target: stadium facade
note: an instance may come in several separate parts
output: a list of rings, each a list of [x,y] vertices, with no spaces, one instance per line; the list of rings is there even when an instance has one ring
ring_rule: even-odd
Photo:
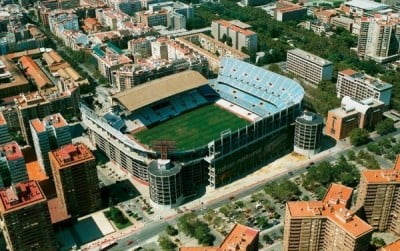
[[[134,134],[143,130],[148,130],[169,120],[208,104],[218,104],[222,102],[230,105],[223,107],[248,121],[247,126],[233,130],[222,130],[217,138],[212,138],[208,143],[184,149],[177,148],[168,152],[168,160],[179,169],[163,171],[174,174],[174,181],[182,184],[173,184],[174,189],[168,189],[177,195],[177,187],[185,199],[195,194],[200,185],[208,185],[213,188],[218,188],[250,173],[261,166],[293,150],[293,124],[302,111],[303,88],[293,80],[242,61],[223,57],[217,79],[207,80],[195,71],[187,71],[149,82],[114,96],[115,106],[113,111],[120,119],[120,126],[115,120],[111,123],[84,104],[81,105],[82,119],[87,128],[90,139],[114,162],[126,170],[137,180],[152,187],[157,186],[150,179],[149,168],[155,169],[154,162],[162,158],[161,153],[153,147],[142,144]],[[175,206],[178,200],[172,199],[171,204],[153,202],[157,205],[167,206]],[[152,170],[151,173],[162,174],[163,170]],[[163,201],[168,201],[168,194],[162,194]],[[172,138],[164,139],[161,140],[175,140]],[[201,137],[208,137],[204,133]],[[124,129],[120,130],[122,123]]]

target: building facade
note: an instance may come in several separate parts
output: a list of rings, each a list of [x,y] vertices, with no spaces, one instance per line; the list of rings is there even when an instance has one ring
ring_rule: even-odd
[[[37,181],[25,181],[0,190],[0,214],[1,218],[0,225],[4,235],[8,248],[13,251],[24,250],[58,250],[56,239],[50,219],[49,211],[46,198]]]
[[[9,186],[13,183],[27,181],[28,177],[26,167],[25,160],[21,150],[17,142],[13,141],[0,146],[0,170],[1,178],[3,186]]]
[[[257,43],[258,45],[257,35],[255,32],[250,30],[250,25],[243,23],[238,20],[233,20],[229,21],[220,19],[222,20],[216,20],[212,21],[211,28],[211,33],[214,38],[220,40],[225,37],[230,39],[232,44],[231,46],[237,50],[242,51],[244,47],[248,52],[257,52]]]
[[[318,84],[320,82],[324,80],[331,80],[333,76],[333,63],[329,61],[297,48],[287,51],[287,59],[286,66],[288,71],[296,76],[301,78],[314,84]]]
[[[72,139],[71,137],[69,125],[60,113],[50,115],[43,118],[42,120],[38,119],[30,120],[30,129],[32,134],[32,138],[33,144],[37,158],[39,164],[48,177],[52,177],[52,171],[49,159],[49,152],[67,144],[70,144]]]
[[[361,128],[372,129],[378,122],[382,120],[383,113],[385,109],[384,103],[378,100],[372,98],[360,101],[354,100],[347,96],[342,99],[341,107],[333,109],[328,112],[326,124],[325,133],[330,136],[337,140],[343,139],[347,137],[353,129],[357,128]]]
[[[4,116],[2,112],[0,112],[0,145],[3,144],[10,142],[12,140],[11,136],[9,132],[9,128],[6,121]]]
[[[353,70],[352,69],[348,69],[339,72],[336,86],[337,94],[337,98],[342,98],[348,96],[356,100],[363,100],[371,97],[382,101],[387,107],[390,103],[392,89],[392,85],[385,82],[381,80]]]
[[[99,182],[97,175],[96,162],[94,156],[87,146],[81,143],[74,144],[69,144],[62,147],[49,153],[50,164],[51,164],[57,195],[61,200],[68,212],[73,217],[77,217],[85,215],[99,209],[101,205]]]
[[[295,131],[294,150],[295,152],[308,156],[314,155],[320,151],[322,134],[323,126],[323,117],[317,114],[310,112],[304,112],[304,114],[296,119],[295,126]]]
[[[398,217],[400,213],[400,158],[398,157],[393,169],[366,170],[362,171],[358,195],[356,203],[356,208],[362,208],[368,223],[375,229],[380,232],[389,231],[395,234],[400,234],[400,221]]]
[[[398,15],[392,14],[384,15],[378,14],[371,17],[362,17],[360,21],[360,29],[357,48],[358,56],[374,60],[378,62],[383,63],[396,60],[399,56],[400,49],[399,44],[400,40],[399,29],[400,20]]]

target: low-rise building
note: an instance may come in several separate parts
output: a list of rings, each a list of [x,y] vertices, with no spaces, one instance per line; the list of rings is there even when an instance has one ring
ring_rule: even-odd
[[[356,100],[363,100],[371,97],[382,101],[387,107],[390,103],[392,89],[392,85],[385,82],[379,79],[351,69],[346,69],[338,73],[338,78],[336,86],[337,94],[337,98],[342,98],[348,96]]]
[[[353,129],[358,128],[364,128],[369,129],[373,128],[378,122],[382,120],[385,104],[377,99],[370,98],[365,100],[359,101],[354,100],[347,96],[342,99],[341,107],[333,109],[328,112],[325,133],[330,136],[337,140],[343,139],[347,137]]]
[[[26,92],[30,90],[29,82],[24,75],[13,61],[7,57],[3,56],[0,56],[0,98],[4,98],[17,95],[21,93]]]
[[[336,16],[331,19],[331,23],[332,25],[337,27],[341,27],[351,32],[353,31],[353,28],[354,20],[350,18],[342,16]]]
[[[168,26],[168,21],[169,13],[167,10],[163,9],[162,10],[156,11],[155,12],[145,11],[137,12],[136,15],[137,21],[149,27],[160,26]]]
[[[250,30],[251,26],[242,22],[238,20],[233,20],[229,21],[221,19],[222,20],[216,20],[212,21],[211,28],[211,33],[214,38],[220,40],[226,39],[226,43],[230,46],[239,51],[243,51],[243,48],[249,52],[256,52],[258,43],[257,35],[254,31]],[[231,46],[229,41],[227,40],[231,40]]]
[[[327,60],[305,51],[297,48],[287,51],[287,61],[286,66],[288,71],[296,76],[301,78],[314,84],[318,84],[320,82],[324,80],[331,80],[333,76],[333,63]]]
[[[125,55],[123,53],[118,47],[111,43],[108,43],[103,45],[96,45],[93,49],[92,55],[97,59],[98,63],[98,68],[100,72],[109,82],[109,83],[114,84],[113,80],[112,72],[117,69],[124,65],[132,62],[132,60]]]
[[[127,21],[131,21],[131,17],[123,12],[114,9],[108,8],[104,8],[106,9],[96,9],[96,18],[102,26],[107,27],[111,30],[118,30],[123,28],[123,23]]]
[[[217,40],[202,33],[192,35],[184,36],[175,39],[177,42],[190,49],[203,56],[207,59],[210,70],[216,73],[218,72],[220,64],[220,58],[225,57],[229,57],[239,59],[243,61],[250,61],[250,56],[223,43]]]
[[[274,10],[274,19],[275,19],[282,22],[289,21],[294,21],[301,20],[305,18],[307,14],[307,9],[304,7],[298,4],[294,4],[289,2],[284,1],[280,1],[276,3],[276,7]]]

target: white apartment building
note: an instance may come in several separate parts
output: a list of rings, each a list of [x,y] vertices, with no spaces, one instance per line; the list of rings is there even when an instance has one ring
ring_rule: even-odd
[[[380,79],[371,77],[371,76],[355,71],[351,69],[341,71],[338,75],[337,86],[337,97],[340,98],[347,96],[359,101],[372,97],[381,101],[387,106],[389,105],[391,96],[392,89],[392,85],[382,81]]]
[[[333,76],[333,63],[329,61],[310,53],[300,49],[296,48],[287,52],[287,63],[286,67],[289,72],[303,79],[312,83],[317,84],[321,81],[326,80],[331,80]]]
[[[391,14],[387,15],[376,15],[373,17],[362,17],[359,24],[360,28],[357,49],[358,55],[361,57],[373,60],[382,63],[394,60],[399,57],[399,49],[397,45],[400,41],[399,35],[400,29],[399,25],[400,21],[400,18],[398,14]],[[397,44],[393,42],[397,40]]]

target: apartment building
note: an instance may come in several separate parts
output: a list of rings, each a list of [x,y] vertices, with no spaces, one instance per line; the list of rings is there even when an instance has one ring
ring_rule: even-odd
[[[30,121],[30,129],[32,134],[32,138],[33,144],[37,158],[39,164],[48,177],[52,177],[52,171],[51,167],[48,153],[52,150],[59,148],[64,145],[71,143],[72,138],[70,133],[70,129],[68,124],[61,114],[57,113],[45,117],[41,120],[37,118]]]
[[[148,11],[144,11],[138,12],[136,14],[137,21],[149,27],[160,26],[168,26],[169,11],[164,9],[161,10],[152,12]]]
[[[287,61],[286,66],[288,71],[296,76],[301,78],[312,83],[317,84],[324,80],[331,80],[333,76],[333,63],[329,61],[310,53],[297,48],[287,51]]]
[[[203,251],[207,250],[220,251],[230,250],[257,251],[259,250],[258,245],[259,235],[259,231],[244,225],[239,224],[235,224],[235,225],[228,235],[225,238],[219,246],[213,247],[180,247],[178,251]]]
[[[307,14],[307,8],[304,7],[298,4],[294,4],[289,2],[283,1],[279,1],[276,3],[276,7],[274,10],[274,18],[278,21],[284,22],[287,21],[296,21],[301,20],[305,18]]]
[[[22,73],[14,62],[5,56],[1,56],[0,59],[0,98],[3,98],[17,95],[23,92],[27,92],[30,89],[28,80],[25,77],[23,73]]]
[[[123,52],[116,46],[109,42],[103,45],[97,44],[93,49],[92,55],[97,59],[98,64],[98,68],[101,74],[108,80],[110,84],[114,84],[113,79],[112,72],[117,69],[124,65],[132,62],[132,60],[123,54]]]
[[[339,72],[336,86],[337,94],[337,98],[343,98],[344,96],[348,96],[356,100],[362,100],[373,97],[372,98],[382,101],[387,107],[390,103],[392,89],[392,85],[385,82],[379,79],[351,69],[347,69]]]
[[[373,229],[370,225],[361,219],[348,209],[351,200],[353,189],[339,184],[331,184],[322,201],[290,201],[286,203],[286,208],[284,226],[283,249],[285,251],[305,250],[316,251],[334,251],[338,250],[347,251],[363,251],[368,250],[370,240],[372,235]]]
[[[7,124],[7,122],[2,112],[0,112],[0,144],[4,144],[10,142],[12,140],[11,136],[9,132],[9,128]]]
[[[336,16],[331,19],[331,25],[338,27],[341,27],[349,31],[350,32],[352,32],[353,28],[354,20],[350,18],[342,16]]]
[[[128,50],[136,57],[138,56],[142,58],[146,58],[151,56],[151,42],[156,40],[156,38],[154,37],[143,37],[145,38],[141,38],[130,40],[128,43]]]
[[[209,67],[212,72],[216,73],[219,71],[220,63],[220,59],[223,57],[229,57],[242,60],[243,61],[249,61],[250,56],[223,43],[213,38],[202,33],[197,33],[199,34],[190,35],[176,38],[176,41],[186,47],[205,57],[208,62]]]
[[[13,141],[5,144],[0,145],[0,173],[3,185],[3,186],[9,186],[13,183],[27,181],[28,177],[26,167],[25,160],[20,147],[17,142]]]
[[[359,190],[356,203],[356,208],[361,208],[365,215],[367,222],[375,229],[379,231],[389,231],[395,234],[400,234],[400,222],[398,218],[400,211],[400,157],[398,156],[393,169],[365,170],[362,171],[361,176]]]
[[[49,153],[49,158],[53,173],[54,181],[58,198],[61,200],[68,212],[73,217],[77,217],[85,215],[99,209],[101,205],[99,182],[97,175],[96,162],[94,156],[87,146],[81,143],[75,143],[66,145]]]
[[[381,63],[383,63],[396,60],[399,56],[400,51],[398,45],[400,41],[399,35],[398,35],[400,27],[399,25],[400,21],[398,14],[390,14],[386,15],[376,14],[375,16],[369,17],[362,17],[360,21],[360,28],[358,40],[357,51],[359,56],[367,59],[371,59]]]
[[[397,241],[396,241],[378,249],[378,251],[395,251],[400,250],[400,240],[399,240]]]
[[[384,103],[376,99],[371,98],[360,101],[357,101],[346,96],[342,100],[341,107],[333,109],[328,112],[326,124],[325,133],[330,136],[337,140],[343,139],[347,137],[353,129],[358,128],[364,128],[369,129],[373,128],[378,122],[382,120],[383,114],[385,108]]]
[[[248,52],[257,52],[257,47],[258,41],[256,32],[250,30],[251,26],[238,20],[233,20],[229,21],[221,19],[222,20],[216,20],[212,21],[211,28],[211,33],[214,38],[220,40],[226,37],[231,39],[232,45],[229,45],[239,51],[242,51],[244,47]]]
[[[123,12],[121,11],[109,8],[104,8],[106,9],[96,9],[96,18],[102,26],[111,28],[109,29],[112,30],[118,30],[123,28],[123,23],[129,21],[131,21],[131,17]]]
[[[70,9],[66,10],[57,9],[51,11],[48,16],[48,20],[50,31],[58,37],[60,37],[60,33],[64,30],[68,30],[79,31],[79,19],[74,10]]]
[[[8,249],[13,251],[24,250],[58,250],[55,234],[50,219],[49,211],[46,198],[37,181],[25,181],[0,190],[0,213],[1,217],[0,224]]]

